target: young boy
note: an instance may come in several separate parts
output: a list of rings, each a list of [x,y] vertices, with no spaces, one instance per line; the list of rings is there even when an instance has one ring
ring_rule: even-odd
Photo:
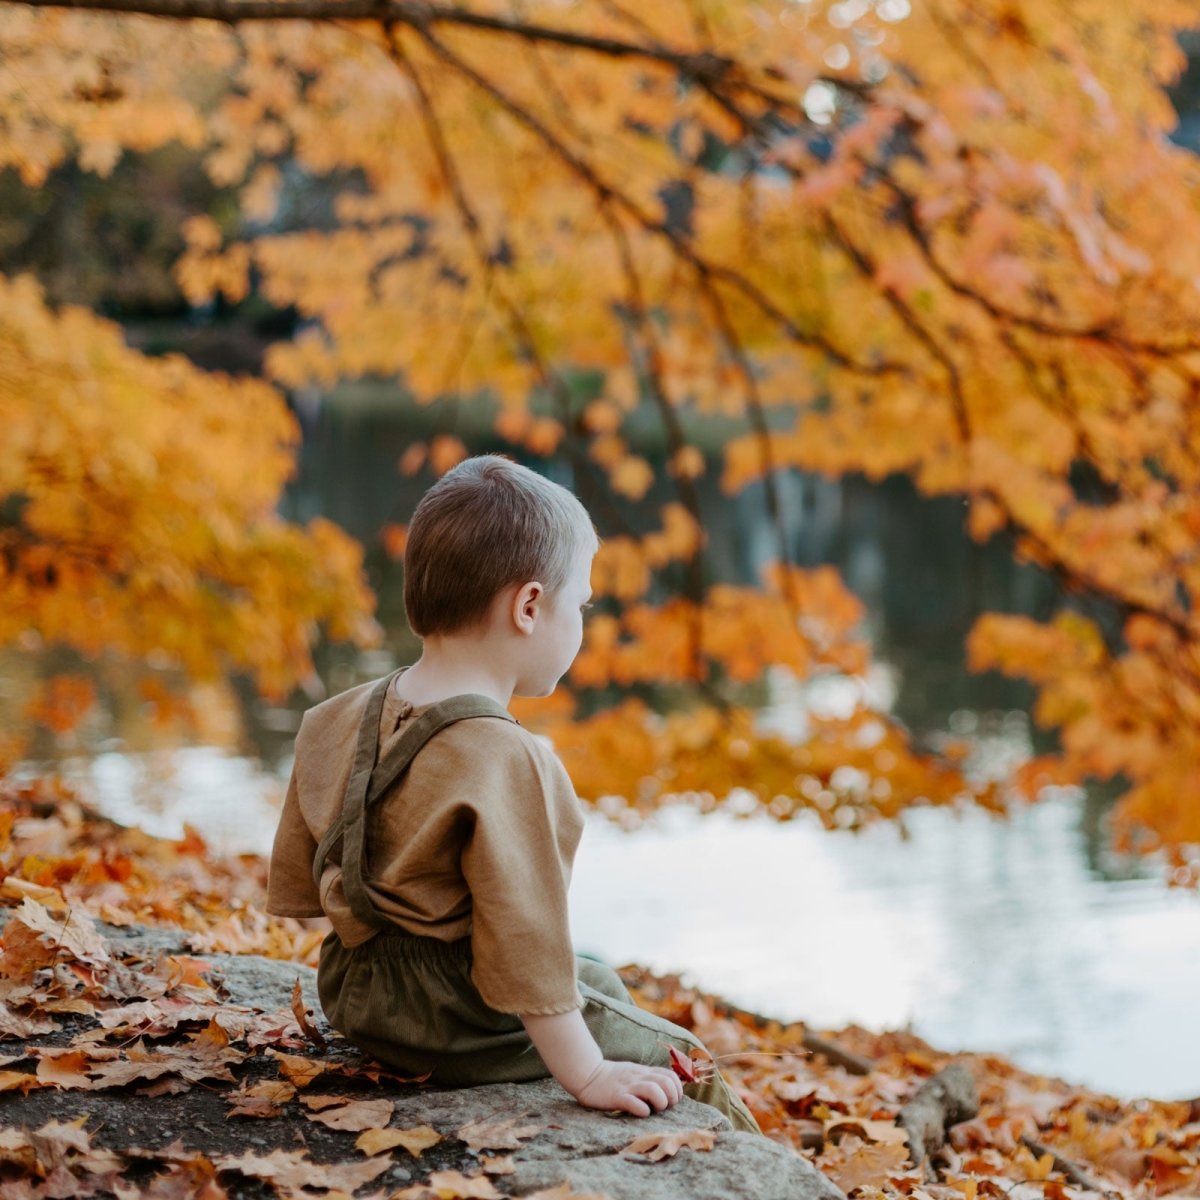
[[[506,712],[511,696],[549,696],[579,650],[597,537],[585,510],[570,492],[501,456],[480,456],[458,464],[425,494],[411,521],[405,557],[405,602],[409,623],[423,645],[415,665],[333,698],[306,713],[296,740],[295,765],[270,860],[267,910],[280,916],[329,916],[333,927],[321,948],[317,986],[329,1022],[361,1049],[399,1070],[449,1087],[553,1077],[583,1106],[643,1115],[675,1105],[684,1089],[669,1065],[669,1046],[684,1052],[701,1044],[687,1031],[636,1007],[613,970],[573,954],[568,924],[567,887],[584,820],[581,807],[559,759]],[[758,1131],[753,1117],[716,1071],[704,1082],[686,1085],[689,1094],[724,1111],[736,1129]]]

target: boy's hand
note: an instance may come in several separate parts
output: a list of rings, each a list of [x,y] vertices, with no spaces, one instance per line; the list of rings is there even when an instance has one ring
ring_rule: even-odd
[[[640,1117],[648,1116],[653,1111],[661,1111],[674,1105],[683,1097],[682,1083],[671,1070],[622,1061],[603,1061],[575,1096],[577,1102],[586,1107],[605,1110],[621,1110]]]

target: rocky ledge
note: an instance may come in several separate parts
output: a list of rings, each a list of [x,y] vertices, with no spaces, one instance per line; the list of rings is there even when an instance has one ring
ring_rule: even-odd
[[[642,1119],[583,1110],[554,1081],[443,1090],[399,1079],[364,1057],[330,1030],[318,1014],[314,969],[260,957],[206,954],[198,961],[181,931],[93,926],[84,917],[52,913],[28,899],[3,930],[0,1084],[0,1200],[74,1196],[330,1197],[354,1195],[414,1200],[526,1197],[554,1200],[831,1200],[844,1195],[796,1152],[767,1138],[734,1132],[720,1112],[687,1099],[667,1112]]]

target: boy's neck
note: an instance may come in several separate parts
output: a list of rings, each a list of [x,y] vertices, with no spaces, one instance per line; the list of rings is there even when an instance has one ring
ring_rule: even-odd
[[[487,696],[507,707],[513,695],[514,682],[502,665],[487,661],[487,655],[480,655],[480,647],[471,639],[445,637],[438,639],[426,639],[421,656],[416,663],[403,672],[393,686],[396,695],[416,707],[435,703],[455,695],[476,694]]]

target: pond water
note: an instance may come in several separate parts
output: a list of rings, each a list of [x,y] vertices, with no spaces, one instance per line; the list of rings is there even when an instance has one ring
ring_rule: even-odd
[[[908,815],[902,828],[881,825],[858,834],[830,834],[804,818],[782,825],[762,816],[701,815],[682,807],[667,808],[649,826],[627,833],[596,813],[589,818],[571,888],[576,944],[617,963],[635,961],[685,977],[751,1010],[831,1028],[854,1022],[876,1029],[908,1026],[939,1048],[989,1050],[1006,1055],[1028,1068],[1126,1096],[1189,1097],[1200,1091],[1200,1041],[1194,1034],[1200,979],[1200,900],[1166,888],[1157,877],[1107,878],[1088,864],[1095,852],[1083,793],[1065,791],[1002,822],[979,811],[919,810]],[[169,837],[181,834],[185,820],[203,831],[215,851],[268,851],[285,778],[259,762],[202,746],[142,756],[110,752],[61,764],[112,816]]]
[[[853,834],[828,834],[803,818],[781,825],[764,817],[704,816],[676,807],[631,834],[593,815],[579,853],[572,892],[576,942],[608,959],[674,970],[748,1008],[829,1028],[855,1021],[874,1028],[908,1026],[940,1048],[994,1050],[1031,1069],[1128,1096],[1182,1097],[1200,1094],[1200,1040],[1194,1036],[1200,981],[1200,899],[1167,889],[1152,867],[1113,854],[1104,831],[1105,797],[1066,789],[1003,823],[980,812],[916,811],[904,823]],[[800,563],[834,562],[869,608],[868,627],[879,660],[868,685],[873,699],[924,738],[948,731],[977,737],[981,766],[994,771],[1046,744],[1026,718],[1031,693],[1019,683],[965,672],[961,640],[982,608],[1047,615],[1056,600],[1052,583],[996,549],[975,547],[963,534],[960,506],[922,500],[903,484],[795,479],[785,488],[793,552]],[[86,744],[41,749],[113,817],[176,836],[187,819],[217,851],[268,850],[289,767],[290,743],[302,705],[272,710],[247,702],[241,734],[156,750],[114,721],[99,721]],[[330,406],[309,429],[300,475],[287,500],[288,516],[326,514],[367,540],[384,522],[405,517],[424,483],[397,479],[394,465],[416,418],[368,405],[352,411]],[[732,500],[706,494],[711,566],[723,579],[750,579],[771,545],[753,489]],[[412,659],[398,594],[399,572],[375,552],[370,562],[389,641],[382,651],[352,661],[324,653],[319,667],[331,692]],[[841,704],[838,682],[807,691],[774,676],[762,697],[761,721],[782,728],[804,706]],[[11,671],[0,692],[24,690]]]

